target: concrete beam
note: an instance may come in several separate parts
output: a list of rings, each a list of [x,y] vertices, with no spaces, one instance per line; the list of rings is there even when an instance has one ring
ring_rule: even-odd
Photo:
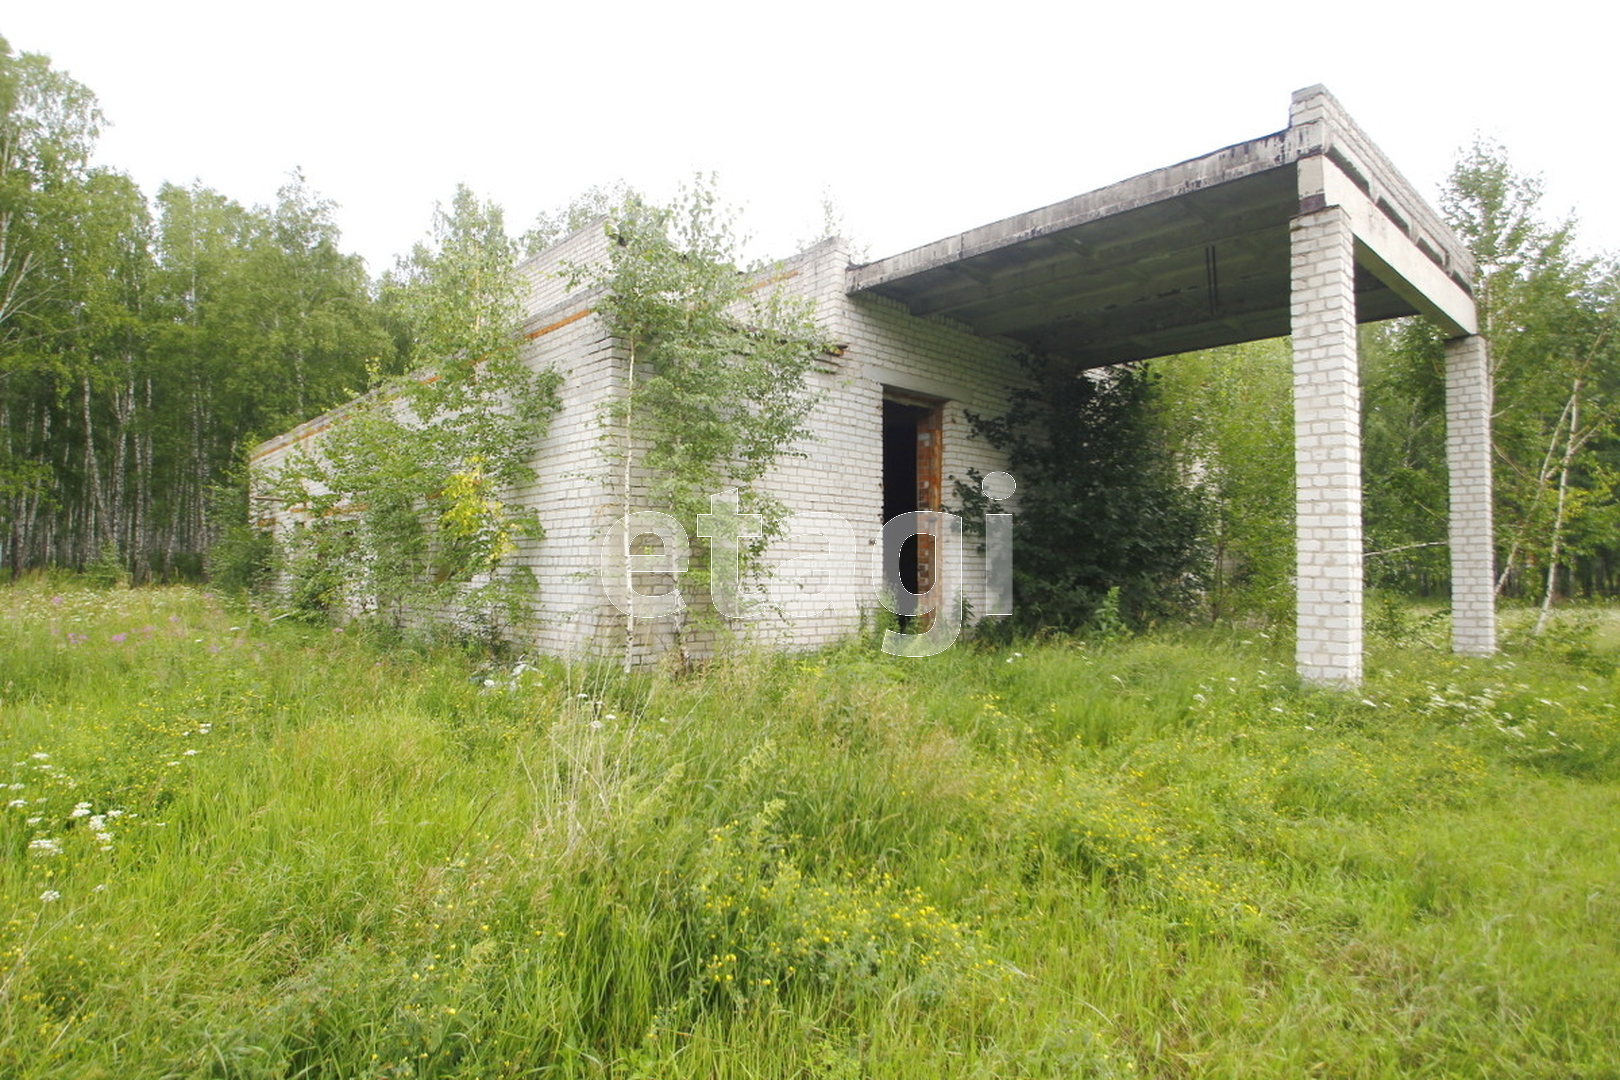
[[[1290,110],[1290,129],[1298,131],[1302,157],[1320,154],[1339,164],[1385,214],[1396,220],[1418,245],[1432,251],[1443,270],[1469,289],[1476,273],[1472,254],[1367,134],[1320,83],[1293,93]]]
[[[1302,210],[1336,205],[1345,209],[1355,236],[1357,261],[1419,311],[1456,337],[1478,332],[1474,298],[1398,224],[1383,212],[1339,164],[1322,154],[1302,159],[1298,165]]]

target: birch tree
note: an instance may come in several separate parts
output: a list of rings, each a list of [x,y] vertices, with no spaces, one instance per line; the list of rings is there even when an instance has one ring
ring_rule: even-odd
[[[558,375],[528,368],[519,354],[522,307],[515,267],[516,244],[507,237],[500,208],[461,187],[449,206],[436,208],[430,239],[418,244],[384,281],[385,296],[404,340],[405,375],[390,378],[374,366],[371,391],[344,409],[328,434],[280,475],[275,488],[283,506],[304,511],[310,526],[291,537],[296,599],[307,609],[333,614],[368,613],[398,628],[425,614],[451,614],[464,628],[492,637],[523,617],[534,585],[523,558],[523,542],[541,537],[540,522],[510,497],[512,489],[533,479],[532,452],[557,406]]]
[[[1612,568],[1586,577],[1594,588],[1613,590],[1620,542],[1614,527],[1617,404],[1620,400],[1620,339],[1614,262],[1578,252],[1574,221],[1548,222],[1542,210],[1542,182],[1515,170],[1500,146],[1480,142],[1458,161],[1441,202],[1443,211],[1474,254],[1480,270],[1475,296],[1490,349],[1495,395],[1493,434],[1499,593],[1535,599],[1541,627],[1558,596],[1595,563]],[[1445,537],[1443,348],[1437,330],[1415,320],[1397,333],[1393,354],[1370,353],[1366,414],[1369,536],[1403,536],[1409,548],[1443,547]],[[1443,564],[1413,562],[1443,572]]]
[[[735,487],[741,512],[761,515],[761,534],[740,556],[742,574],[758,577],[764,545],[782,532],[786,508],[759,485],[771,466],[808,438],[807,419],[815,401],[808,380],[814,361],[832,348],[815,322],[813,304],[779,289],[762,269],[741,266],[739,240],[711,182],[700,178],[671,204],[657,207],[630,195],[609,215],[607,264],[575,268],[574,283],[598,285],[605,293],[596,308],[623,351],[626,369],[622,396],[609,411],[607,437],[619,471],[618,486],[625,514],[656,509],[689,523],[710,512],[710,495]],[[706,551],[696,552],[684,581],[697,593],[710,585]],[[626,614],[626,663],[633,647],[633,618]],[[678,615],[677,640],[684,648],[687,610]],[[625,551],[636,538],[625,529]]]

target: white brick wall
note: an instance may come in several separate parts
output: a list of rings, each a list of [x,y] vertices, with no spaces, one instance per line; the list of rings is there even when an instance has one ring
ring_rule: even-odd
[[[946,398],[943,436],[944,492],[948,509],[955,504],[953,481],[972,467],[987,472],[1005,467],[1002,456],[972,436],[963,409],[995,414],[1005,409],[1007,388],[1019,378],[1010,344],[983,339],[945,322],[913,318],[896,302],[847,295],[848,250],[842,241],[828,241],[771,271],[785,290],[816,300],[818,321],[844,352],[821,365],[810,381],[817,400],[808,425],[815,435],[782,458],[762,484],[794,513],[836,514],[852,526],[853,543],[842,547],[825,595],[830,609],[808,616],[793,599],[774,616],[731,625],[733,630],[763,643],[807,647],[835,641],[855,631],[878,605],[882,495],[882,405],[885,386]],[[624,657],[627,620],[609,604],[598,575],[602,537],[625,510],[616,433],[607,430],[607,408],[622,394],[627,362],[592,311],[592,292],[568,287],[567,265],[598,261],[606,254],[600,223],[581,230],[521,267],[529,288],[524,360],[536,368],[553,368],[562,374],[561,407],[534,455],[535,481],[507,495],[537,509],[545,538],[525,543],[519,555],[540,584],[534,622],[519,633],[538,650],[555,655]],[[639,622],[629,628],[637,661],[653,660],[673,644],[677,628],[684,625],[689,656],[710,652],[716,635],[675,617]],[[259,447],[254,467],[262,472],[276,468],[296,446],[308,444],[342,417],[339,409]],[[966,595],[975,611],[985,608],[984,559],[971,539],[964,553]],[[822,543],[788,537],[774,545],[769,556],[777,564],[824,549]],[[696,535],[696,522],[682,522],[694,547],[708,542]],[[697,607],[704,600],[687,585],[682,590]]]
[[[984,339],[947,322],[914,318],[892,300],[847,295],[848,247],[835,239],[784,262],[773,271],[783,289],[815,300],[818,322],[845,351],[812,376],[812,389],[819,397],[808,424],[815,435],[782,458],[761,484],[795,513],[831,513],[846,519],[853,528],[853,548],[841,551],[831,588],[816,591],[815,602],[831,596],[831,609],[808,617],[791,602],[781,615],[731,624],[731,629],[763,644],[809,647],[837,641],[856,631],[878,607],[882,513],[882,410],[885,387],[945,398],[943,438],[943,487],[947,509],[955,507],[954,481],[973,467],[985,473],[1006,467],[1004,457],[972,434],[963,410],[993,415],[1005,411],[1007,389],[1021,378],[1010,343]],[[964,544],[964,587],[972,610],[984,611],[986,602],[984,561],[975,538]],[[768,558],[779,566],[800,556],[825,550],[821,542],[793,542],[791,536],[773,545]],[[667,628],[643,627],[642,648],[654,653],[669,645],[675,619]],[[689,634],[689,652],[702,656],[712,645],[713,634]],[[693,523],[684,523],[698,545]]]
[[[1362,677],[1362,548],[1359,391],[1354,285],[1353,237],[1347,213],[1336,206],[1294,219],[1291,232],[1291,313],[1294,356],[1294,400],[1296,443],[1297,625],[1296,659],[1299,672],[1308,681],[1326,684],[1356,684]]]
[[[964,411],[995,415],[1006,411],[1008,389],[1022,381],[1012,343],[985,339],[947,320],[913,318],[900,304],[876,296],[847,295],[848,251],[838,242],[807,252],[804,279],[834,339],[846,347],[837,373],[820,379],[824,396],[811,424],[819,437],[802,458],[786,461],[771,477],[793,506],[845,514],[856,528],[858,559],[854,588],[845,595],[839,614],[794,629],[795,636],[808,642],[828,641],[853,629],[863,611],[877,608],[882,548],[882,405],[885,388],[944,398],[942,440],[942,494],[947,509],[960,508],[955,495],[955,480],[966,480],[970,467],[986,473],[1007,467],[1004,456],[973,435]],[[972,610],[982,612],[986,606],[984,560],[975,538],[964,543],[964,591]]]
[[[506,496],[535,507],[546,535],[542,540],[523,540],[518,559],[530,567],[539,582],[540,598],[533,623],[518,632],[546,653],[581,656],[596,650],[606,622],[599,588],[582,572],[590,566],[581,556],[612,506],[605,483],[597,407],[622,380],[622,363],[591,309],[589,292],[570,288],[561,273],[567,263],[588,263],[603,257],[606,242],[599,224],[580,230],[519,268],[528,285],[526,307],[534,314],[524,327],[527,338],[520,355],[534,368],[554,368],[564,376],[559,391],[562,405],[534,454],[535,481]],[[252,457],[255,474],[266,477],[300,447],[317,447],[321,434],[342,420],[342,407],[261,445]],[[277,524],[285,523],[291,516],[276,513]]]
[[[1487,655],[1496,650],[1490,417],[1492,410],[1492,391],[1485,340],[1475,335],[1446,342],[1446,428],[1450,497],[1450,552],[1452,579],[1453,649],[1460,654]]]

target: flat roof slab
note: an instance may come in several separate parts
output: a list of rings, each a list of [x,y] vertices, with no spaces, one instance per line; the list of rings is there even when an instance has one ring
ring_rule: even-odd
[[[1310,158],[1327,155],[1362,185],[1399,234],[1411,235],[1413,221],[1422,222],[1425,255],[1453,282],[1472,272],[1464,250],[1419,200],[1410,188],[1319,86],[1295,95],[1296,115],[1304,102],[1314,108],[1288,128],[850,270],[848,292],[879,294],[902,302],[914,315],[949,317],[984,335],[1012,339],[1036,351],[1092,367],[1283,335],[1290,331],[1290,220],[1320,207],[1303,205],[1298,164]],[[1358,318],[1362,323],[1420,313],[1405,282],[1393,278],[1385,261],[1369,259],[1357,269]]]

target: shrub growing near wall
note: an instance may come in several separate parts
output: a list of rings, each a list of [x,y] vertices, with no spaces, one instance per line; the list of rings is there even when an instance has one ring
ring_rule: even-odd
[[[1133,626],[1185,608],[1202,583],[1201,510],[1198,498],[1183,483],[1170,452],[1151,420],[1156,384],[1144,370],[1122,367],[1100,375],[1075,371],[1047,358],[1025,355],[1019,361],[1031,378],[1031,387],[1013,392],[1008,412],[999,418],[968,414],[976,434],[1008,454],[1008,468],[1018,479],[1019,504],[1015,520],[1015,613],[1010,621],[1015,629],[1078,628],[1091,622],[1111,591],[1117,589],[1119,612]],[[957,484],[970,523],[985,509],[976,484]]]

